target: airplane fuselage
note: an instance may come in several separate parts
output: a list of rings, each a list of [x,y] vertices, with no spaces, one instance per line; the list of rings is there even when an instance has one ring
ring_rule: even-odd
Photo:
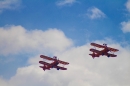
[[[54,62],[50,64],[51,68],[52,68],[58,65],[59,64],[58,60],[54,60]]]
[[[107,47],[105,48],[104,49],[100,51],[100,55],[108,55],[109,49]]]

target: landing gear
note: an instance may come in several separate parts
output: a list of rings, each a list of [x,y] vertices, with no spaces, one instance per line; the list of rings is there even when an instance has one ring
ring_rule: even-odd
[[[58,71],[60,68],[57,68]]]
[[[111,55],[107,55],[108,59],[110,56]]]

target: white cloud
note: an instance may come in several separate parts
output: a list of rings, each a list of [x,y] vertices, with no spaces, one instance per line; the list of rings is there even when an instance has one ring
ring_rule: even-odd
[[[66,61],[68,61],[70,64],[67,66],[65,66],[69,69],[66,71],[58,71],[55,69],[53,69],[49,71],[44,71],[38,67],[40,64],[39,65],[35,63],[39,60],[33,60],[41,57],[37,56],[39,57],[30,58],[29,61],[30,65],[25,67],[18,68],[16,74],[8,80],[5,80],[1,78],[0,81],[0,85],[5,86],[41,86],[41,84],[45,86],[89,86],[129,86],[130,84],[129,80],[130,80],[129,74],[130,72],[130,62],[129,64],[130,58],[130,50],[129,48],[120,46],[120,44],[113,42],[115,41],[109,40],[97,40],[96,43],[108,43],[108,47],[109,46],[119,49],[119,52],[115,53],[115,54],[119,55],[115,58],[108,58],[104,56],[102,56],[99,58],[91,59],[93,58],[88,55],[90,53],[89,49],[91,47],[89,43],[85,45],[71,48],[61,53],[59,52],[56,53],[59,59]],[[3,84],[1,84],[2,81]]]
[[[55,28],[54,29],[50,28],[50,29],[45,31],[39,30],[33,30],[29,31],[24,28],[21,26],[9,26],[7,27],[1,27],[0,30],[0,54],[4,55],[13,54],[15,53],[16,54],[22,51],[25,52],[40,52],[40,50],[43,54],[44,51],[50,52],[53,51],[58,52],[56,51],[60,52],[64,51],[64,50],[72,45],[72,41],[65,36],[63,32]]]
[[[8,86],[9,85],[8,82],[1,77],[0,78],[0,85],[3,86]]]
[[[87,10],[87,16],[91,19],[104,18],[105,16],[105,15],[102,11],[95,7],[93,7]]]
[[[130,12],[130,0],[128,0],[126,4],[125,4],[128,11]]]
[[[126,22],[123,22],[121,23],[122,27],[123,28],[121,28],[124,33],[129,32],[130,32],[130,21]]]
[[[20,6],[21,2],[21,0],[0,0],[0,12],[1,12],[6,9],[16,9]]]
[[[126,21],[128,22],[125,21],[123,22],[121,22],[122,27],[121,30],[125,33],[130,32],[130,21]],[[130,0],[127,0],[127,1],[125,5],[128,12],[130,12]]]
[[[76,0],[61,0],[56,3],[58,6],[62,6],[68,4],[72,4],[76,2]]]

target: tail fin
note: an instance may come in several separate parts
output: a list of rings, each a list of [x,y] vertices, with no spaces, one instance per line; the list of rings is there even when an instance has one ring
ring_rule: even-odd
[[[96,57],[91,57],[94,59]]]
[[[45,66],[38,66],[41,68],[45,71],[46,70]]]
[[[91,55],[94,60],[95,56],[92,54],[88,54]]]

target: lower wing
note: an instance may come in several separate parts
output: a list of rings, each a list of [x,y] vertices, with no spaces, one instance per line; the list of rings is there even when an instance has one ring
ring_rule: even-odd
[[[118,55],[108,53],[104,55],[108,56],[106,57],[116,57]]]
[[[57,70],[61,69],[59,70],[66,70],[68,69],[63,67],[57,66],[53,67],[56,68]]]
[[[64,65],[68,65],[69,63],[64,61],[58,60],[59,63]]]
[[[100,54],[101,52],[101,51],[91,48],[90,51],[92,52],[96,52],[94,53]]]
[[[119,51],[119,50],[114,48],[108,47],[109,50],[115,52]]]
[[[49,65],[51,64],[48,63],[43,61],[39,61],[40,64]]]

